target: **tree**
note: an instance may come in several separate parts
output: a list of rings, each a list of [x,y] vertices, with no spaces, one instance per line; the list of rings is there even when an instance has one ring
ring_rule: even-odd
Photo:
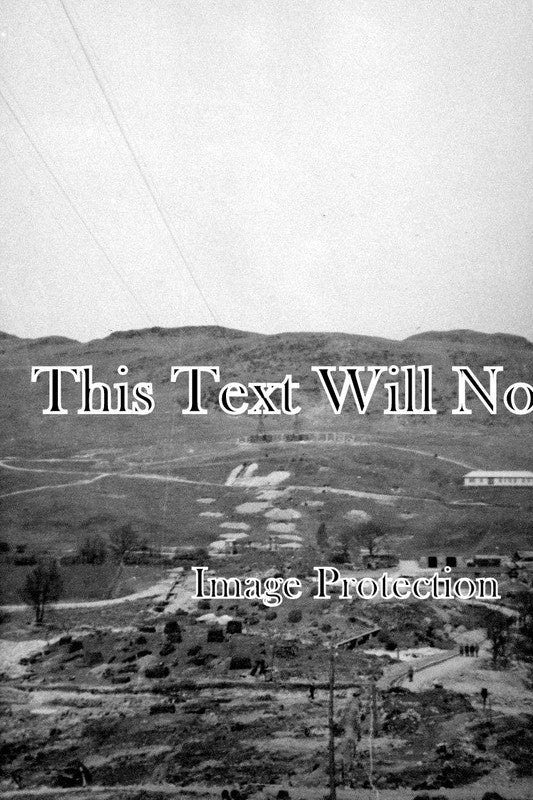
[[[96,565],[102,564],[106,561],[108,548],[105,539],[97,534],[95,535],[86,537],[78,551],[78,556],[81,563]]]
[[[121,577],[124,565],[124,559],[127,554],[132,551],[135,547],[140,545],[139,538],[133,529],[130,522],[113,530],[109,537],[111,546],[118,561],[117,571],[107,593],[110,598]]]
[[[51,603],[56,602],[62,594],[63,590],[63,583],[58,566],[57,561],[50,559],[44,560],[43,558],[27,576],[24,586],[21,593],[23,600],[34,609],[36,624],[41,625],[43,622],[46,607]]]
[[[525,591],[520,593],[517,598],[517,605],[519,614],[518,623],[518,632],[514,644],[514,652],[518,658],[529,661],[533,661],[533,595],[529,592]]]
[[[328,553],[328,559],[334,564],[344,564],[349,562],[350,556],[348,550],[345,545],[340,542],[337,547],[334,546]]]
[[[509,628],[514,620],[498,611],[489,610],[486,619],[486,625],[487,639],[491,642],[492,650],[492,659],[493,663],[504,662],[507,656],[507,648],[509,640]]]
[[[369,556],[372,556],[376,553],[379,542],[384,536],[384,532],[382,528],[372,521],[368,521],[361,524],[356,531],[357,537],[360,543],[367,548]]]
[[[319,550],[325,550],[328,545],[328,537],[326,525],[324,521],[321,521],[317,530],[316,537],[316,543]]]
[[[113,530],[109,537],[111,546],[116,556],[118,561],[122,563],[126,554],[135,548],[139,543],[139,539],[129,522]]]

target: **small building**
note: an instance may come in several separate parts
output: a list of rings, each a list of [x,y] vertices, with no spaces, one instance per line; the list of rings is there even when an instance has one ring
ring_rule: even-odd
[[[472,566],[477,567],[490,567],[492,568],[497,567],[501,567],[503,558],[500,554],[475,554],[472,560]]]
[[[454,555],[444,555],[440,554],[438,555],[433,555],[427,556],[427,567],[430,569],[438,569],[445,566],[452,568],[456,568],[458,565],[458,556]]]
[[[503,486],[508,487],[533,487],[533,472],[522,470],[524,471],[501,470],[497,471],[477,470],[473,470],[463,476],[463,485],[469,487]]]

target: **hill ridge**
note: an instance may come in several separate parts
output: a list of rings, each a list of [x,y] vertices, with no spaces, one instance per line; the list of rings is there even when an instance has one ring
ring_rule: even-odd
[[[263,340],[273,340],[285,338],[298,338],[315,337],[322,338],[337,337],[344,340],[350,339],[381,344],[391,344],[435,342],[448,343],[462,343],[474,345],[497,342],[513,346],[519,346],[533,349],[533,343],[525,337],[515,334],[499,332],[490,333],[468,329],[430,330],[410,335],[401,339],[340,331],[282,331],[274,333],[264,333],[244,330],[216,325],[190,325],[179,327],[170,327],[156,326],[148,328],[139,328],[115,331],[104,337],[98,337],[84,342],[73,338],[57,335],[38,337],[23,337],[0,331],[0,343],[11,344],[16,347],[30,347],[63,344],[88,346],[104,342],[155,336],[162,339],[184,336],[191,337],[198,335],[212,335],[235,339],[250,337]]]

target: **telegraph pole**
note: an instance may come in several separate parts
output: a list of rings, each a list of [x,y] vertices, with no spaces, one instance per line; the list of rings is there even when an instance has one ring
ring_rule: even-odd
[[[374,737],[378,737],[380,732],[379,729],[379,722],[378,701],[377,682],[375,677],[373,677],[372,682],[371,689],[372,709],[373,715],[372,734]]]
[[[336,800],[336,778],[335,755],[335,745],[334,736],[335,732],[334,725],[334,699],[335,677],[335,647],[332,639],[330,645],[329,680],[328,726],[329,730],[328,752],[329,760],[328,766],[329,784],[329,800]]]

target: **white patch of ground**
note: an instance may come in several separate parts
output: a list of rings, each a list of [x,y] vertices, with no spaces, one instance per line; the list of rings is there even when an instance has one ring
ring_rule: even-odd
[[[288,534],[295,531],[296,527],[295,523],[271,523],[267,525],[267,530],[282,534]]]
[[[243,468],[242,464],[234,468],[230,473],[225,483],[226,486],[233,486],[238,476],[241,472]]]
[[[491,670],[490,658],[488,654],[483,658],[471,658],[457,659],[454,664],[455,669],[448,674],[437,675],[437,680],[445,687],[468,695],[481,706],[480,692],[481,686],[488,689],[490,702],[493,709],[508,715],[518,715],[525,712],[530,714],[533,709],[533,697],[526,684],[527,674],[526,665],[522,665],[510,670]],[[421,672],[419,685],[413,686],[414,690],[427,688],[429,681],[425,680],[427,676]],[[429,678],[435,680],[435,676],[431,674]]]
[[[197,618],[197,622],[204,622],[208,624],[212,624],[215,623],[221,625],[227,625],[228,622],[234,619],[232,616],[226,615],[217,616],[213,613],[209,612]]]
[[[16,641],[0,639],[0,673],[12,677],[17,677],[23,674],[26,670],[25,666],[20,665],[19,661],[41,651],[47,646],[48,642],[43,639],[37,639],[22,641]]]
[[[285,496],[289,493],[289,489],[268,489],[257,493],[257,500],[273,500],[278,499]]]
[[[222,528],[236,530],[246,531],[250,529],[250,525],[244,522],[225,522],[221,523],[219,527]]]
[[[279,545],[280,548],[289,549],[300,549],[302,548],[302,544],[298,542],[286,542]]]
[[[276,539],[281,540],[285,540],[289,541],[300,542],[302,541],[302,537],[298,535],[294,534],[290,534],[281,533],[277,534]]]
[[[267,486],[275,487],[280,483],[289,478],[291,473],[287,471],[274,471],[264,476],[260,476],[255,474],[258,470],[258,463],[249,464],[245,469],[242,464],[233,469],[227,479],[225,485],[230,486],[243,486],[251,488]]]
[[[434,656],[445,655],[448,651],[441,649],[428,646],[404,649],[400,648],[400,661],[404,662],[409,662],[416,661]],[[388,656],[396,660],[397,658],[397,651],[392,651],[381,648],[370,649],[364,650],[365,654],[380,656]]]
[[[233,533],[227,533],[221,534],[221,538],[227,541],[236,541],[242,539],[247,539],[249,534],[242,532],[235,532]]]
[[[359,509],[352,509],[344,515],[346,519],[363,523],[369,522],[371,520],[371,516],[363,510]]]
[[[216,540],[210,543],[208,550],[209,555],[215,554],[219,554],[225,552],[227,548],[227,541],[223,539],[219,540]]]
[[[321,507],[325,504],[324,503],[323,501],[312,500],[302,501],[301,505],[305,507]]]
[[[201,517],[220,518],[224,516],[225,515],[221,512],[217,512],[205,511],[204,512],[200,512],[199,516]]]
[[[196,502],[198,503],[205,504],[211,504],[215,502],[215,498],[207,497],[203,498],[197,498]]]
[[[416,560],[410,559],[400,559],[398,565],[397,570],[399,574],[411,575],[415,575],[427,572],[427,569],[421,568],[419,564]],[[391,571],[388,572],[391,574]]]
[[[236,512],[242,514],[252,514],[259,513],[265,510],[270,507],[270,502],[246,502],[237,506],[235,509]]]
[[[293,509],[287,509],[273,508],[265,513],[265,517],[279,521],[285,521],[297,519],[301,518],[301,513]]]

